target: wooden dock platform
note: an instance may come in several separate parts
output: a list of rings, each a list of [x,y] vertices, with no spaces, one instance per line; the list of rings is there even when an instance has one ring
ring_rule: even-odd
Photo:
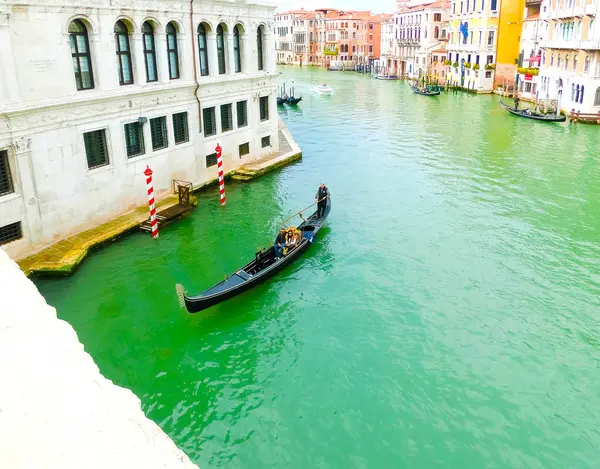
[[[183,216],[194,207],[191,205],[186,205],[179,203],[169,207],[161,211],[158,211],[156,215],[159,229],[166,224]],[[144,231],[151,232],[151,228],[150,219],[148,219],[140,225],[140,229]]]

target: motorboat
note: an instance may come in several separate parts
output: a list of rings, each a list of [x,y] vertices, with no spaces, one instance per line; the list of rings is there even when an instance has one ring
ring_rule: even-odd
[[[321,85],[317,85],[312,88],[312,91],[318,94],[328,95],[332,94],[334,90],[330,87],[324,83]]]

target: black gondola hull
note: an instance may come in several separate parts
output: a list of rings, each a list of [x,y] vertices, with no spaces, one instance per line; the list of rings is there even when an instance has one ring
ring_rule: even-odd
[[[424,92],[415,87],[412,87],[412,89],[413,93],[426,96],[436,96],[440,95],[440,91],[430,92]]]
[[[521,110],[516,109],[501,101],[500,100],[500,105],[513,115],[530,119],[539,121],[548,122],[562,122],[566,121],[566,116],[545,115],[535,114],[526,114],[525,109]]]
[[[272,277],[301,257],[311,245],[326,220],[332,204],[328,201],[324,217],[316,218],[316,212],[298,227],[303,234],[300,244],[280,259],[276,260],[274,248],[270,248],[266,251],[258,253],[255,259],[227,278],[197,296],[188,296],[180,285],[176,286],[180,301],[189,313],[196,313],[216,305],[250,289]],[[259,271],[255,274],[250,274],[255,270]],[[266,268],[260,266],[268,264]]]

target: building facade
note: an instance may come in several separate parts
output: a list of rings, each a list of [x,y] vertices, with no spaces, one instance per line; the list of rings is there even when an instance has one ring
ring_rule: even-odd
[[[447,31],[449,23],[448,3],[438,0],[417,4],[404,4],[394,17],[394,21],[397,31],[399,50],[399,69],[396,74],[410,78],[415,78],[432,71],[434,55],[441,56],[441,54],[432,52],[444,49],[447,41]],[[445,75],[445,70],[442,66],[440,70],[440,76]]]
[[[144,170],[148,164],[154,172],[155,194],[170,194],[173,179],[200,184],[217,177],[215,146],[221,144],[226,171],[278,150],[278,126],[272,31],[273,8],[249,3],[203,2],[201,7],[182,1],[151,0],[140,2],[124,0],[98,5],[77,0],[67,3],[24,4],[12,0],[0,5],[0,150],[0,241],[11,256],[20,258],[45,245],[109,220],[147,202]]]
[[[548,10],[541,15],[548,20],[548,38],[541,42],[542,58],[539,74],[540,89],[538,94],[545,99],[554,99],[558,101],[558,107],[564,111],[572,111],[595,114],[600,113],[600,29],[596,24],[600,6],[599,2],[591,0],[548,1]]]
[[[517,66],[522,58],[520,56],[520,40],[522,36],[523,20],[523,13],[525,9],[525,0],[501,0],[500,13],[498,23],[498,33],[496,55],[496,65],[494,77],[494,83],[495,87],[501,85],[506,89],[514,89],[517,69]]]
[[[548,31],[548,23],[546,18],[541,16],[542,5],[544,4],[543,8],[547,9],[547,5],[541,0],[528,0],[525,9],[520,45],[519,63],[517,83],[518,93],[521,98],[529,100],[539,100],[540,80],[539,69],[542,58],[542,53],[541,44],[547,39]]]
[[[297,14],[303,14],[303,10],[299,13],[292,11],[274,15],[274,31],[276,59],[278,64],[290,64],[295,62],[294,37],[294,24]]]
[[[448,79],[452,84],[485,93],[493,90],[496,61],[496,54],[500,9],[500,2],[509,0],[452,0],[450,4],[449,41],[447,46],[449,63],[448,68]]]

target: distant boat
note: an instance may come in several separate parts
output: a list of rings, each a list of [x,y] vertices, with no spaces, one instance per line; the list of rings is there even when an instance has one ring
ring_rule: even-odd
[[[413,93],[428,96],[436,96],[440,95],[440,91],[432,91],[425,89],[425,91],[422,90],[415,86],[411,86]]]
[[[399,79],[397,75],[378,75],[377,74],[376,79],[383,80],[397,80]]]
[[[302,100],[302,96],[298,97],[289,96],[285,101],[287,104],[291,105],[295,105],[299,103]]]
[[[328,95],[332,94],[334,90],[325,84],[321,84],[323,85],[317,85],[312,88],[312,91],[318,94]]]
[[[566,116],[562,115],[557,116],[554,114],[545,114],[536,112],[531,110],[527,108],[523,109],[518,109],[500,101],[500,105],[506,109],[510,113],[514,115],[535,120],[549,122],[562,122],[566,121]]]

